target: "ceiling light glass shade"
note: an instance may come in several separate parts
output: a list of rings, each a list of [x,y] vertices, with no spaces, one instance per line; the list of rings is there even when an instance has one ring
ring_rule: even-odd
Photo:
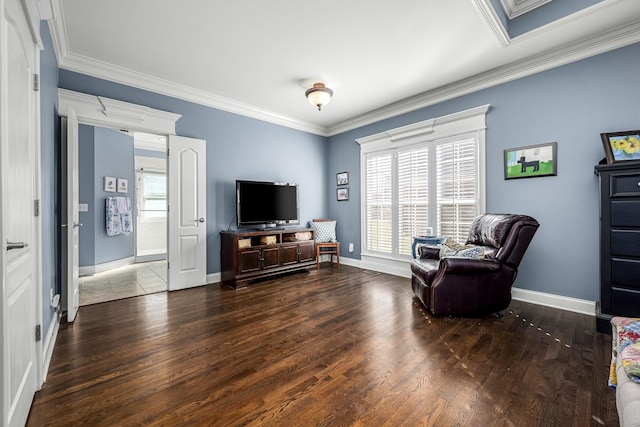
[[[321,108],[329,103],[333,94],[333,91],[322,83],[315,83],[312,88],[306,90],[305,95],[308,99],[311,104],[317,107],[320,112]]]

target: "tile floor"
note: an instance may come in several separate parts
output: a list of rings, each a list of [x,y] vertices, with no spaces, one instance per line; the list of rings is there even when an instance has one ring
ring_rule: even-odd
[[[80,306],[153,293],[166,291],[166,283],[167,265],[166,261],[155,261],[151,262],[134,264],[89,276],[80,277]]]

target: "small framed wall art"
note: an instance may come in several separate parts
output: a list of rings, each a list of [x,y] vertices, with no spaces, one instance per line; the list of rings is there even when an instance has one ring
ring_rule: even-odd
[[[128,179],[117,178],[117,192],[123,193],[127,193],[128,191]]]
[[[504,150],[504,176],[505,180],[509,179],[539,177],[546,176],[553,176],[557,175],[557,143],[555,142],[541,144],[521,147]]]
[[[338,186],[347,185],[348,185],[349,181],[349,176],[348,172],[344,171],[346,172],[341,172],[336,174],[336,181]]]
[[[349,200],[349,189],[348,187],[346,188],[338,188],[337,191],[337,200],[340,201],[345,201]]]
[[[640,130],[629,131],[608,133],[602,133],[601,137],[607,163],[611,163],[625,161],[640,161]]]
[[[107,192],[116,192],[116,178],[114,177],[105,176],[104,179],[104,191]]]

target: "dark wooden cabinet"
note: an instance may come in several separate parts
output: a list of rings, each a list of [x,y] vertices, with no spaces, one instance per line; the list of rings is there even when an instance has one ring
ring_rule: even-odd
[[[595,166],[595,173],[599,176],[600,190],[600,298],[597,316],[598,330],[610,333],[611,329],[609,322],[612,316],[640,316],[640,165],[634,161]]]
[[[315,267],[315,229],[286,229],[282,230],[248,231],[242,230],[221,232],[221,248],[222,282],[236,289],[246,287],[251,280],[275,274]]]

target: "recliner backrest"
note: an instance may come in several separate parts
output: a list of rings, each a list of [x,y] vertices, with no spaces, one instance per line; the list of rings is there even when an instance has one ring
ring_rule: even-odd
[[[539,225],[535,219],[526,215],[504,214],[486,214],[477,217],[473,222],[468,237],[467,244],[493,247],[498,250],[495,259],[516,268],[521,260]]]

